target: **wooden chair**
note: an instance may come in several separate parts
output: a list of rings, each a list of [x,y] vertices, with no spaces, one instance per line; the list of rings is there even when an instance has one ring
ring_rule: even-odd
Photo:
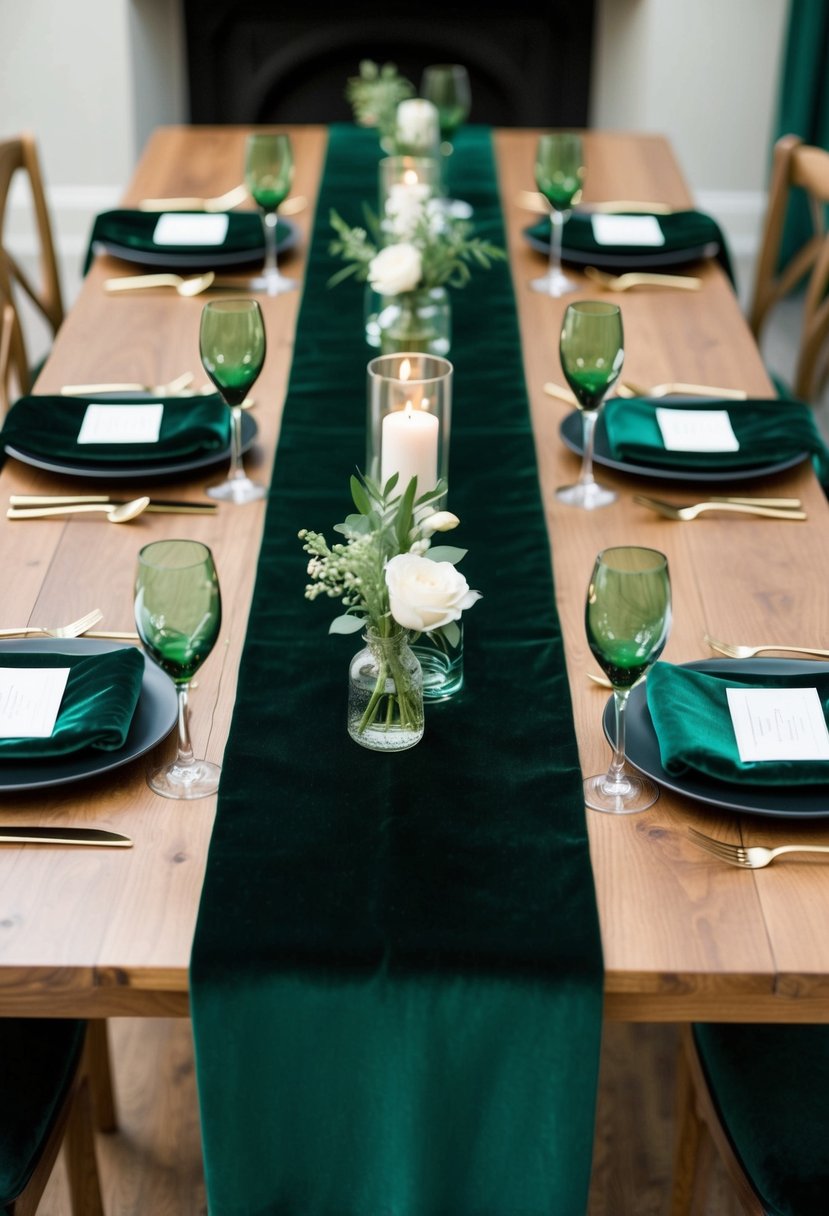
[[[30,391],[31,382],[23,332],[18,310],[20,293],[26,296],[45,319],[54,334],[62,323],[64,313],[51,228],[40,167],[34,140],[30,135],[24,134],[18,137],[0,141],[0,305],[10,304],[15,311],[16,322],[10,341],[9,366],[20,394]],[[36,288],[8,248],[5,232],[9,194],[12,183],[20,174],[28,182],[39,249],[40,281]]]
[[[671,1216],[685,1216],[704,1211],[705,1192],[714,1150],[718,1153],[743,1211],[749,1216],[823,1216],[829,1208],[829,1027],[806,1025],[701,1025],[683,1028],[677,1091],[677,1126]]]
[[[793,386],[795,395],[807,401],[814,400],[825,382],[829,364],[826,339],[829,334],[829,235],[826,230],[825,208],[829,201],[829,151],[805,144],[796,135],[785,135],[775,145],[767,209],[749,317],[750,328],[758,340],[765,321],[772,307],[808,276],[799,347]],[[800,190],[809,202],[814,233],[781,268],[780,253],[785,219],[790,196]]]
[[[3,1081],[0,1108],[0,1209],[9,1216],[35,1216],[59,1151],[64,1145],[72,1216],[104,1216],[95,1153],[89,1088],[85,1022],[71,1020],[20,1019],[0,1019],[0,1051],[3,1057]]]

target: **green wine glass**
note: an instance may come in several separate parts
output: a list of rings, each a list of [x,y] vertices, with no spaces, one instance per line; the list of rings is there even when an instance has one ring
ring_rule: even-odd
[[[146,778],[154,792],[169,798],[196,799],[215,793],[219,783],[221,768],[212,762],[195,758],[189,734],[188,689],[193,676],[213,649],[221,624],[221,601],[218,580],[211,552],[207,546],[195,540],[157,540],[139,551],[134,604],[136,626],[143,645],[151,659],[171,677],[176,686],[179,704],[178,721],[179,735],[177,756],[173,763],[154,770]]]
[[[297,289],[297,281],[280,274],[277,263],[277,209],[288,195],[293,179],[293,157],[291,141],[287,134],[251,134],[246,141],[245,168],[245,183],[250,194],[261,210],[265,241],[265,262],[262,276],[254,278],[249,285],[251,290],[262,291],[272,296]]]
[[[564,132],[542,135],[538,141],[535,164],[535,177],[537,186],[550,205],[551,232],[548,270],[545,275],[530,282],[530,287],[537,292],[555,297],[561,296],[577,289],[579,284],[566,276],[561,267],[563,227],[570,215],[572,207],[580,198],[585,171],[581,137],[574,133]]]
[[[466,67],[459,64],[435,64],[425,67],[421,82],[420,95],[434,104],[437,109],[441,141],[441,167],[442,195],[447,195],[446,183],[455,134],[467,119],[471,108],[471,91],[469,77]],[[470,219],[473,212],[471,205],[463,200],[445,197],[440,200],[448,213],[455,219]]]
[[[229,299],[208,302],[202,311],[199,337],[201,361],[206,372],[231,410],[231,462],[227,480],[207,488],[206,492],[211,498],[241,504],[261,499],[268,492],[266,487],[250,479],[244,471],[241,444],[241,426],[242,404],[261,371],[266,353],[266,340],[263,318],[258,302],[251,299]]]
[[[607,773],[589,778],[584,782],[585,804],[595,810],[624,815],[643,810],[656,802],[659,788],[650,779],[625,772],[625,712],[631,688],[643,677],[662,652],[669,633],[671,618],[671,591],[667,559],[660,551],[637,546],[623,546],[606,549],[597,556],[588,588],[585,613],[586,632],[590,649],[613,686],[615,727],[612,759]]]
[[[622,316],[618,305],[596,301],[581,301],[567,306],[560,338],[560,360],[565,377],[573,393],[582,416],[583,451],[582,466],[578,483],[556,489],[556,498],[568,505],[590,510],[608,505],[616,500],[618,494],[594,481],[592,469],[595,427],[605,395],[619,377],[624,359]]]

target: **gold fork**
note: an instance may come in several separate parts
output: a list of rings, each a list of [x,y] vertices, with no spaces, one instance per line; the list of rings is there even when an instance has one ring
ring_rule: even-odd
[[[720,860],[739,868],[755,869],[767,867],[777,856],[793,852],[829,853],[829,846],[805,845],[787,845],[770,848],[762,846],[751,846],[735,845],[712,838],[690,827],[687,832],[692,841],[701,849]]]
[[[717,511],[747,514],[769,518],[800,521],[808,519],[806,513],[798,510],[733,502],[707,501],[681,506],[643,495],[634,495],[634,502],[644,506],[671,520],[689,521],[708,511]]]
[[[622,292],[640,286],[654,286],[675,288],[694,291],[699,289],[703,283],[696,277],[644,272],[627,272],[620,275],[612,275],[591,266],[586,266],[584,272],[586,276],[603,287],[616,292]]]
[[[747,393],[743,390],[714,386],[681,382],[669,382],[648,387],[628,381],[617,383],[616,388],[617,395],[629,397],[647,397],[654,398],[672,395],[682,395],[708,397],[716,399],[743,400],[747,399]]]
[[[102,619],[103,613],[98,609],[93,609],[77,620],[64,625],[51,628],[43,627],[27,627],[16,629],[0,629],[0,637],[6,637],[25,636],[34,634],[50,636],[56,638],[74,638],[83,634]]]
[[[829,658],[829,650],[825,649],[797,646],[775,645],[764,645],[752,646],[727,643],[716,639],[705,633],[704,640],[712,649],[719,652],[728,657],[738,659],[750,658],[767,651],[803,654],[823,658]]]

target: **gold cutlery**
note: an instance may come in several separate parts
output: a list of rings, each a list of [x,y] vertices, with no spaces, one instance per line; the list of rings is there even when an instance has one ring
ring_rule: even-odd
[[[577,209],[580,213],[614,213],[673,214],[675,210],[671,205],[660,202],[618,199],[581,203]],[[518,192],[518,204],[525,209],[549,215],[550,206],[544,196],[538,192],[523,189]]]
[[[120,524],[130,522],[145,511],[151,502],[148,496],[144,496],[114,505],[106,502],[32,508],[9,508],[6,513],[6,517],[11,520],[33,519],[92,512],[105,512],[107,521],[114,524]]]
[[[208,289],[214,282],[215,274],[212,270],[203,274],[187,278],[171,273],[163,273],[121,277],[105,280],[104,285],[105,290],[110,293],[159,287],[172,286],[181,297],[193,297]]]
[[[612,685],[609,679],[605,676],[596,674],[591,672],[586,672],[588,679],[597,685],[603,688],[612,690]]]
[[[829,658],[829,650],[825,649],[771,644],[754,646],[725,643],[705,634],[704,639],[711,649],[717,651],[730,658],[739,659],[751,658],[761,653],[770,652],[798,653],[821,658]]]
[[[617,384],[616,389],[617,395],[625,397],[662,397],[675,394],[680,395],[698,396],[734,400],[743,400],[747,399],[747,393],[743,390],[680,382],[669,382],[649,387],[642,386],[628,381]]]
[[[51,828],[35,826],[0,825],[0,844],[48,844],[106,846],[126,848],[132,847],[133,841],[127,836],[106,830],[90,828]]]
[[[190,197],[156,198],[147,198],[139,201],[137,205],[138,210],[147,211],[193,211],[220,212],[228,210],[248,200],[248,191],[244,185],[240,184],[221,195],[208,198]]]
[[[108,383],[63,385],[60,390],[60,395],[71,396],[81,396],[121,392],[140,392],[161,397],[180,395],[189,387],[195,377],[192,372],[185,372],[166,384],[150,385],[135,383]]]
[[[720,503],[730,503],[750,505],[763,505],[798,509],[802,506],[800,498],[776,497],[750,497],[728,496],[717,496],[711,495],[708,501]]]
[[[693,520],[702,513],[714,511],[747,514],[769,518],[798,521],[807,519],[807,515],[802,511],[791,509],[743,503],[709,500],[687,505],[678,505],[644,495],[634,495],[633,501],[650,509],[669,519],[684,521]]]
[[[56,638],[75,638],[84,633],[103,618],[103,614],[100,609],[94,609],[76,620],[65,625],[54,627],[25,627],[13,629],[0,629],[0,638],[35,635],[44,635]]]
[[[13,508],[40,508],[54,506],[63,506],[67,507],[97,504],[102,510],[126,505],[127,500],[113,499],[105,495],[43,495],[45,496],[12,494],[9,498],[9,505]],[[145,510],[149,513],[174,513],[215,514],[218,504],[214,502],[209,503],[158,499],[151,498]]]
[[[576,406],[576,399],[571,391],[552,382],[546,382],[543,386],[543,391],[547,394],[555,398],[563,401],[573,406]]]
[[[774,847],[734,845],[708,836],[692,828],[688,828],[689,837],[698,847],[716,858],[739,868],[755,869],[767,867],[776,857],[792,852],[829,853],[829,846],[807,845],[794,844]]]
[[[643,272],[629,272],[616,276],[604,272],[595,267],[586,266],[583,273],[593,281],[612,291],[621,292],[640,286],[652,286],[690,290],[699,290],[703,281],[695,277]]]

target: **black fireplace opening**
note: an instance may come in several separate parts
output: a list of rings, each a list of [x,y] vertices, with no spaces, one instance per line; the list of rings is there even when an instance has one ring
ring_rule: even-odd
[[[500,11],[483,14],[480,4],[467,2],[378,0],[360,5],[359,16],[343,17],[341,4],[312,0],[305,11],[284,15],[284,6],[259,0],[184,0],[191,122],[198,123],[324,123],[350,120],[351,110],[344,96],[347,78],[357,74],[362,59],[393,63],[418,88],[424,67],[433,63],[463,63],[469,71],[472,95],[471,121],[501,126],[587,126],[594,15],[594,0],[549,0],[545,3],[509,0]]]

